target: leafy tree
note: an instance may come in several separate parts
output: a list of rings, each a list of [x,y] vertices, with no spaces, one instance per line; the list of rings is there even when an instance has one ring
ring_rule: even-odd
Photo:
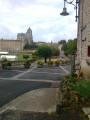
[[[73,39],[75,40],[68,40],[68,42],[63,45],[61,49],[62,50],[63,50],[65,55],[69,55],[73,53],[76,53],[77,49],[77,38]]]
[[[24,60],[25,59],[28,59],[29,57],[29,55],[23,55]]]
[[[51,47],[52,51],[52,55],[55,56],[59,56],[60,52],[59,48],[53,45]]]
[[[31,54],[34,56],[38,56],[38,52],[36,51]]]
[[[37,49],[38,46],[34,43],[31,45],[26,44],[24,47],[24,49]]]
[[[61,44],[65,44],[66,42],[66,40],[61,40],[57,43]]]
[[[62,46],[61,50],[65,52],[67,49],[67,43],[66,43]]]
[[[37,52],[40,57],[44,57],[45,59],[45,64],[47,62],[47,58],[50,58],[52,55],[52,50],[50,46],[48,45],[40,45],[37,50]]]

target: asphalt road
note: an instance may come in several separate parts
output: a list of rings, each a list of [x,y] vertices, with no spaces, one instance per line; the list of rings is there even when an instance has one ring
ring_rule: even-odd
[[[56,66],[51,67],[45,66],[42,68],[34,68],[33,70],[34,65],[33,64],[32,68],[28,69],[26,69],[22,66],[11,67],[13,68],[10,70],[4,70],[0,69],[0,107],[1,107],[14,99],[23,94],[30,91],[42,88],[49,88],[52,84],[52,82],[56,82],[60,81],[62,77],[66,74],[60,67],[54,67]],[[31,81],[34,80],[36,81]],[[16,77],[17,76],[19,77]]]
[[[33,82],[29,81],[23,81],[19,80],[21,81],[14,80],[10,81],[12,80],[0,80],[0,107],[1,107],[12,100],[21,95],[27,92],[37,89],[43,88],[47,88],[51,86],[51,83],[37,82],[38,81]]]

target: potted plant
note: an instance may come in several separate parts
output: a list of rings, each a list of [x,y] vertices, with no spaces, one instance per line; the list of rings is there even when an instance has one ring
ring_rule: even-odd
[[[5,69],[10,69],[12,64],[11,61],[6,60],[8,59],[3,59],[2,62],[2,68]]]
[[[56,62],[55,60],[55,65],[58,66],[59,66],[60,62],[58,59]]]
[[[7,65],[8,69],[11,69],[12,62],[11,61],[7,61]]]
[[[50,60],[46,63],[48,63],[48,66],[52,66],[53,65],[53,61]]]
[[[7,63],[5,62],[2,63],[2,68],[5,69],[7,68]]]
[[[31,64],[32,63],[28,60],[27,59],[24,63],[24,67],[27,68],[29,68]]]
[[[37,60],[37,67],[42,67],[43,66],[43,62],[39,60],[38,62]]]
[[[61,61],[61,65],[64,65],[66,63],[63,61]]]

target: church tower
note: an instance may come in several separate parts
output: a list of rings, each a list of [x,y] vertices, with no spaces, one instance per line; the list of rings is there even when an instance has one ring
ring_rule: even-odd
[[[26,34],[25,34],[28,44],[32,44],[33,42],[32,29],[31,31],[30,26],[27,30]]]
[[[27,44],[29,44],[29,45],[33,43],[33,41],[32,30],[29,28],[31,27],[28,28],[26,33],[18,33],[17,35],[17,39],[20,40],[24,41],[25,46]]]

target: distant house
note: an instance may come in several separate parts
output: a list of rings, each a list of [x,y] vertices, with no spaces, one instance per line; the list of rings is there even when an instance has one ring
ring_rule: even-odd
[[[90,0],[79,0],[79,13],[78,28],[78,34],[77,47],[77,51],[76,66],[76,72],[82,71],[87,78],[90,78]]]

